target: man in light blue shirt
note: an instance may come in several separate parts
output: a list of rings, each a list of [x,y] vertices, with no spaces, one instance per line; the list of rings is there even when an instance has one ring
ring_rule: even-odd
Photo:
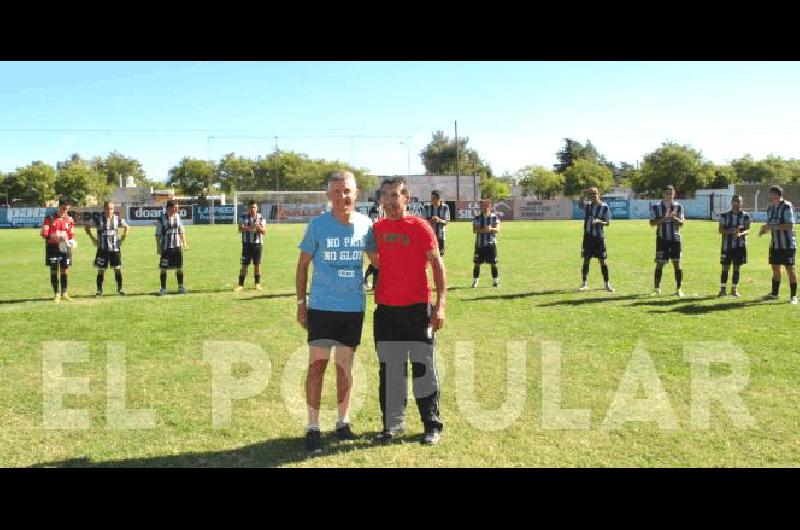
[[[309,421],[306,437],[306,449],[311,453],[322,452],[320,436],[319,415],[323,378],[330,357],[331,349],[335,350],[338,414],[336,432],[339,440],[348,441],[355,439],[347,417],[353,378],[353,358],[360,340],[366,303],[366,291],[363,282],[363,258],[368,248],[373,248],[372,222],[369,217],[356,211],[354,206],[359,192],[354,175],[348,171],[336,171],[328,178],[327,195],[332,204],[332,210],[311,220],[299,246],[300,252],[296,273],[297,321],[308,331],[309,357],[309,368],[306,381],[306,393]],[[306,300],[309,266],[313,262],[310,297]],[[373,251],[369,259],[378,259]]]

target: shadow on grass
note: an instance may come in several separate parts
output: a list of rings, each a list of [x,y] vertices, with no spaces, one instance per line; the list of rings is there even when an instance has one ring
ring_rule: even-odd
[[[654,306],[659,307],[672,306],[680,304],[690,304],[699,301],[717,299],[717,295],[701,296],[687,296],[680,298],[673,295],[649,296],[647,300],[631,304],[631,306]]]
[[[640,299],[647,295],[636,294],[632,295],[618,296],[611,295],[595,298],[583,298],[563,300],[540,304],[536,304],[537,307],[568,306],[576,306],[590,304]]]
[[[240,301],[246,301],[266,299],[285,298],[291,298],[297,295],[294,293],[276,293],[274,294],[264,294],[245,298],[241,298]]]
[[[690,315],[711,313],[719,311],[725,311],[758,305],[769,304],[769,301],[761,300],[752,300],[746,301],[728,302],[710,305],[706,305],[690,304],[677,307],[670,310],[672,312],[677,312]]]
[[[94,461],[88,458],[80,458],[33,464],[32,468],[49,467],[67,468],[112,467],[174,468],[213,467],[233,468],[240,467],[273,467],[310,460],[315,458],[368,449],[375,447],[372,440],[378,433],[363,433],[355,441],[348,443],[339,442],[333,432],[323,436],[323,451],[321,455],[311,456],[305,451],[305,437],[280,438],[232,449],[220,451],[188,453],[184,454],[100,461]],[[411,443],[412,439],[407,437],[404,443]]]
[[[461,301],[470,302],[468,301],[490,300],[494,299],[501,300],[506,300],[523,298],[535,296],[541,296],[555,294],[566,294],[576,292],[573,290],[547,290],[545,291],[535,291],[523,293],[513,293],[498,295],[491,295],[460,299]]]

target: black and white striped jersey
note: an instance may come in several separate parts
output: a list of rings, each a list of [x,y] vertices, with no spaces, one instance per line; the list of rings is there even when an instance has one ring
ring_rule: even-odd
[[[770,204],[767,209],[767,224],[773,225],[788,224],[794,225],[794,214],[792,205],[789,201],[783,200],[777,205]],[[796,236],[792,228],[788,230],[772,230],[771,248],[776,249],[796,249]]]
[[[159,238],[162,251],[175,248],[181,248],[181,241],[179,234],[184,234],[184,229],[180,217],[177,213],[173,216],[168,218],[167,214],[163,213],[158,220],[156,228],[156,234]]]
[[[446,221],[450,221],[450,214],[449,207],[445,202],[440,202],[439,206],[434,207],[432,204],[425,206],[425,219],[430,221],[433,216],[437,217]],[[431,222],[431,225],[437,238],[444,241],[446,232],[444,224]]]
[[[597,219],[610,223],[611,218],[611,214],[609,206],[603,202],[597,204],[587,203],[584,206],[584,232],[585,234],[600,238],[604,238],[604,225],[600,224],[594,224],[593,221]]]
[[[650,213],[650,220],[654,220],[658,218],[662,218],[666,216],[668,212],[672,211],[677,219],[684,220],[684,213],[682,205],[674,201],[671,205],[667,205],[662,201],[659,203],[651,206]],[[672,220],[668,220],[657,227],[657,237],[664,241],[681,241],[680,229],[680,225]]]
[[[735,213],[731,210],[720,215],[719,227],[726,230],[734,229],[745,230],[749,230],[751,222],[751,218],[750,214],[741,210]],[[725,252],[733,249],[746,247],[746,236],[742,237],[735,237],[731,234],[722,234],[721,251]]]
[[[128,226],[124,219],[120,219],[118,215],[115,213],[109,218],[102,214],[94,218],[95,228],[97,232],[98,248],[100,250],[117,252],[120,251],[120,242],[119,231]]]
[[[481,214],[473,218],[473,227],[478,228],[497,227],[499,223],[499,219],[495,213],[491,213],[487,216]],[[489,246],[496,246],[496,233],[477,233],[475,243],[476,248],[481,248]]]
[[[256,212],[256,217],[252,217],[247,213],[245,213],[240,216],[239,223],[243,228],[242,233],[242,242],[245,243],[263,244],[263,236],[261,232],[257,231],[253,232],[249,231],[250,227],[255,226],[264,226],[264,220],[262,214]]]

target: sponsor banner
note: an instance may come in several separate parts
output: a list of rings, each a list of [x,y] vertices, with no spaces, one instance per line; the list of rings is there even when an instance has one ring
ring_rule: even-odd
[[[98,218],[103,215],[104,209],[102,206],[96,206],[92,207],[77,207],[68,214],[73,217],[77,226],[84,226],[88,224],[94,225],[94,219]],[[123,209],[121,206],[115,205],[115,212],[121,219],[125,219],[125,214]]]
[[[236,209],[235,205],[218,205],[213,207],[214,221],[215,224],[234,224],[235,211]],[[209,206],[193,206],[193,220],[194,224],[210,224],[211,216],[212,211]]]
[[[159,206],[130,206],[128,209],[128,215],[127,222],[131,225],[142,225],[155,224],[159,216],[165,212],[165,207]],[[181,219],[184,224],[192,224],[193,220],[193,207],[190,205],[178,205],[178,211]]]
[[[630,209],[629,201],[625,199],[609,199],[604,201],[610,208],[612,220],[626,219],[630,219]],[[580,220],[584,220],[584,208],[579,201],[575,200],[573,203],[573,219]]]
[[[328,209],[326,204],[320,204],[316,203],[306,204],[280,203],[282,204],[267,203],[261,204],[261,211],[262,215],[268,223],[287,222],[291,223],[295,222],[300,223],[307,222],[311,219],[325,213]]]
[[[28,207],[13,207],[9,208],[0,208],[0,228],[41,227],[46,216],[56,212],[58,208]]]
[[[448,203],[451,207],[451,212],[455,212],[454,220],[459,221],[471,221],[473,218],[481,213],[480,201],[457,201]],[[504,200],[492,203],[492,211],[497,215],[501,222],[515,219],[515,199],[506,199]]]
[[[708,197],[702,197],[697,199],[678,200],[676,201],[684,207],[684,216],[688,219],[710,219],[710,206]],[[650,206],[662,202],[659,200],[631,200],[630,203],[630,219],[650,219]]]
[[[568,220],[573,218],[573,201],[564,199],[560,200],[538,200],[514,199],[514,220]]]

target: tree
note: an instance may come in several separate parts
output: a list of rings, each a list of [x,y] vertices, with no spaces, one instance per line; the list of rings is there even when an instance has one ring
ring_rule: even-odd
[[[713,179],[710,184],[710,188],[718,189],[727,188],[729,185],[737,182],[737,175],[735,169],[730,165],[715,165],[713,168]]]
[[[776,183],[781,184],[800,180],[800,160],[792,159],[787,160],[775,155],[768,155],[765,159],[756,161],[750,154],[746,154],[743,158],[732,160],[731,165],[735,170],[738,181],[744,182],[769,184]]]
[[[555,171],[562,174],[578,160],[584,160],[606,166],[613,171],[615,171],[614,164],[606,160],[598,151],[588,138],[585,146],[578,141],[570,138],[564,138],[565,144],[563,149],[556,154],[558,161],[554,166]]]
[[[200,160],[189,157],[184,157],[180,162],[169,171],[169,184],[176,187],[181,193],[192,196],[197,196],[201,202],[205,202],[207,196],[213,193],[213,184],[218,181],[217,166],[213,161]]]
[[[482,198],[487,198],[491,200],[497,200],[502,199],[511,195],[511,188],[508,182],[504,180],[488,178],[483,180],[482,180],[480,185]]]
[[[652,197],[659,197],[663,189],[668,185],[673,184],[681,196],[688,197],[693,195],[696,189],[707,187],[714,179],[714,165],[704,160],[701,152],[687,145],[682,146],[673,142],[665,142],[655,151],[646,155],[641,170],[641,175],[632,182],[634,190],[640,193],[644,193]]]
[[[519,184],[522,189],[523,195],[535,195],[541,199],[551,199],[563,192],[564,186],[564,176],[554,171],[548,169],[542,166],[534,165],[523,168],[515,174],[519,177]]]
[[[55,182],[55,193],[61,196],[69,197],[75,206],[91,206],[105,200],[110,190],[106,175],[100,172],[77,154],[73,154],[68,160],[57,163],[57,178]]]
[[[460,137],[457,142],[445,135],[443,131],[439,130],[432,134],[432,140],[420,153],[420,158],[426,169],[426,174],[431,175],[456,174],[456,153],[458,149],[459,173],[465,175],[474,173],[480,176],[481,180],[494,177],[491,168],[485,161],[481,159],[477,151],[467,147],[469,137]]]
[[[94,158],[93,163],[98,171],[106,175],[107,183],[111,186],[126,186],[126,177],[130,176],[134,177],[135,183],[140,186],[148,185],[149,182],[142,167],[140,162],[136,159],[127,157],[117,151],[113,151],[104,158],[99,156]]]
[[[35,161],[8,174],[3,179],[2,193],[4,196],[2,202],[11,204],[15,199],[19,200],[18,205],[43,206],[47,200],[53,199],[55,195],[56,169],[41,161]]]
[[[582,159],[578,159],[568,168],[564,174],[564,194],[568,196],[575,195],[579,195],[585,190],[590,187],[597,187],[602,191],[610,189],[614,183],[612,170],[605,165]]]

